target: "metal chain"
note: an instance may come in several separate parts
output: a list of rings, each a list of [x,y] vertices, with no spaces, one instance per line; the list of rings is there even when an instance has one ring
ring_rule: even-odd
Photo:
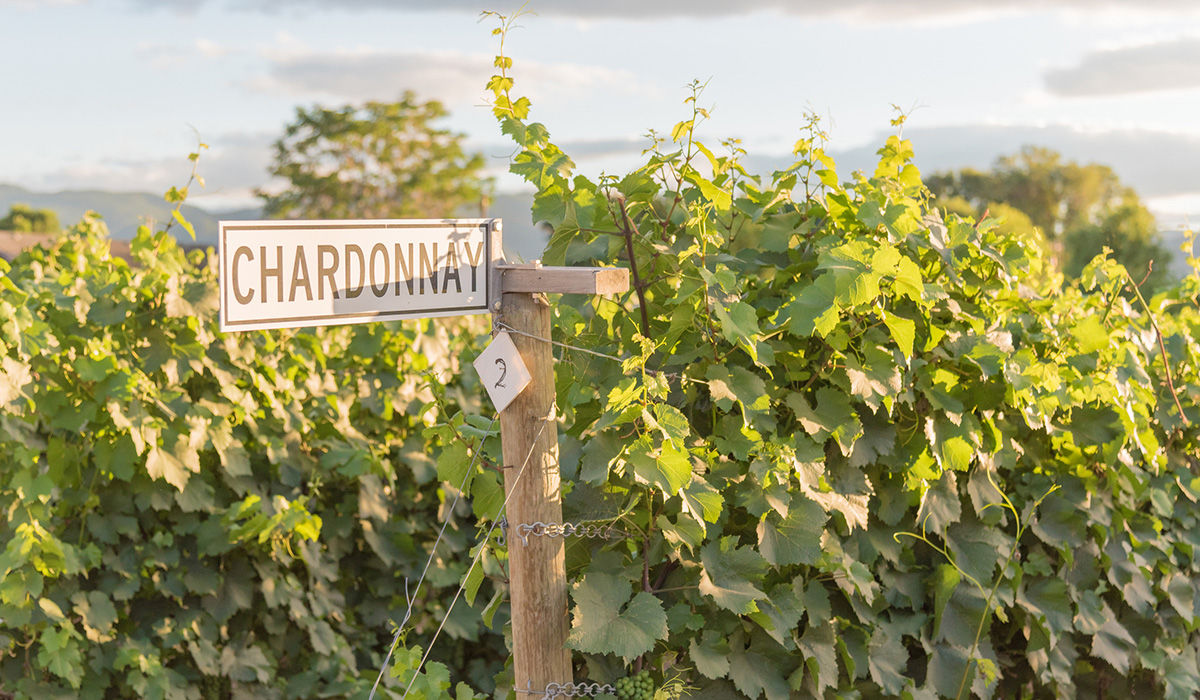
[[[543,691],[525,690],[517,690],[517,692],[532,694],[543,693],[542,700],[553,700],[560,697],[595,697],[602,694],[616,695],[616,689],[613,685],[594,683],[567,683],[563,684],[549,683]]]
[[[528,536],[564,537],[571,536],[592,538],[615,539],[630,536],[626,532],[615,529],[612,525],[565,523],[549,523],[536,522],[531,524],[519,524],[515,528],[524,545],[528,546]],[[498,538],[498,545],[504,546],[506,542],[506,534],[511,526],[506,517],[502,517],[496,524],[502,530]]]
[[[530,524],[519,524],[516,528],[517,535],[522,539],[523,544],[527,546],[529,536],[562,537],[574,536],[579,537],[611,539],[624,537],[628,534],[615,529],[610,525],[563,523],[548,523],[537,522]]]

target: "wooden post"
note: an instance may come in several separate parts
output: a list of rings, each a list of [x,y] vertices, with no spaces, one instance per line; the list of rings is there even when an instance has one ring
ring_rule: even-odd
[[[510,592],[515,690],[541,693],[550,683],[565,684],[573,681],[570,653],[565,646],[569,632],[567,588],[563,538],[530,536],[526,546],[515,532],[519,524],[562,523],[553,359],[551,344],[519,333],[509,334],[531,375],[531,382],[500,415],[507,505]],[[551,337],[551,311],[543,292],[605,294],[628,290],[628,271],[610,268],[544,268],[540,265],[499,265],[503,295],[498,319],[512,329],[541,338]]]
[[[506,493],[510,492],[507,508],[510,592],[515,681],[515,689],[541,691],[550,683],[565,684],[573,680],[569,650],[565,648],[569,627],[564,551],[562,538],[530,537],[526,546],[515,532],[518,523],[562,523],[552,348],[546,343],[514,333],[510,335],[532,376],[529,386],[500,414]],[[504,293],[501,320],[512,328],[541,337],[549,337],[551,329],[550,308],[542,295],[526,293]]]

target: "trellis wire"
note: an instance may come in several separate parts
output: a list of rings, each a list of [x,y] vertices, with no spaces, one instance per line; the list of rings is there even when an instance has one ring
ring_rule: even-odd
[[[398,626],[379,674],[372,688],[368,700],[373,700],[379,684],[387,668],[405,625],[409,621],[418,592],[436,555],[437,549],[442,540],[452,514],[466,486],[466,481],[470,476],[477,460],[482,453],[483,442],[490,433],[498,417],[497,413],[491,419],[478,448],[472,458],[467,470],[450,506],[447,510],[447,516],[439,532],[424,568],[420,576],[415,589],[410,596],[408,589],[408,580],[405,578],[405,594],[407,605],[406,613]]]
[[[487,543],[498,524],[499,518],[504,512],[510,497],[516,492],[516,488],[536,448],[536,444],[545,427],[546,423],[555,420],[556,414],[556,408],[552,406],[548,415],[540,421],[541,425],[530,444],[529,452],[520,467],[514,480],[490,525],[487,534],[482,538],[480,547],[467,570],[468,574],[477,563],[486,547],[483,543]],[[418,665],[414,670],[414,681],[424,665],[454,606],[465,588],[465,578],[446,610],[442,620],[429,643]],[[401,699],[406,700],[413,684],[411,681]]]
[[[562,348],[584,353],[624,364],[628,358],[624,358],[572,345],[517,329],[497,320],[493,323],[495,330],[506,333],[521,335],[538,341],[548,343]],[[704,384],[704,382],[690,378],[678,373],[669,373],[644,367],[646,374],[659,375],[668,378],[678,378],[682,381]]]

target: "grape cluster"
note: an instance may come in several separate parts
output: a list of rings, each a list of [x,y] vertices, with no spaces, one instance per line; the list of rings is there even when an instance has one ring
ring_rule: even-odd
[[[648,671],[644,670],[635,675],[624,677],[617,680],[615,684],[618,700],[652,700],[655,690],[653,682]]]

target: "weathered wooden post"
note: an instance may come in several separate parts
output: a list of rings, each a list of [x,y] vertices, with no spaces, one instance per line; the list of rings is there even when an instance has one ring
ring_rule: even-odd
[[[568,604],[563,539],[555,537],[529,537],[526,545],[516,532],[519,525],[562,523],[553,358],[549,340],[551,332],[551,309],[545,293],[609,294],[625,291],[629,286],[627,269],[544,267],[536,263],[529,265],[499,265],[502,300],[496,319],[508,327],[513,341],[531,375],[531,382],[500,414],[509,528],[509,570],[515,689],[542,692],[550,683],[565,684],[573,681],[570,652],[565,647],[569,631]]]

